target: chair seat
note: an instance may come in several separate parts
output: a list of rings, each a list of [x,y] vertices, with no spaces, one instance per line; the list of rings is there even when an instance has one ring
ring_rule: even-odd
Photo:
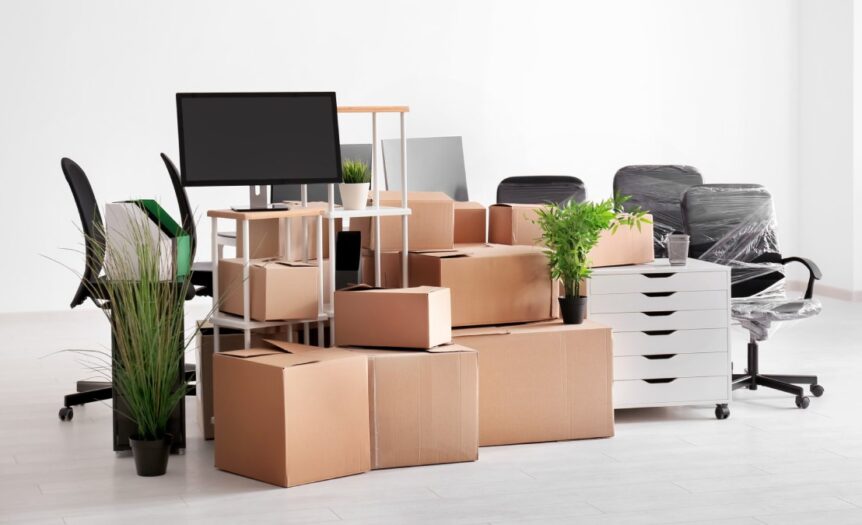
[[[731,314],[732,318],[739,321],[743,327],[751,331],[753,337],[759,341],[767,339],[769,329],[773,322],[781,322],[808,318],[818,315],[821,311],[821,303],[816,299],[791,299],[779,296],[759,299],[752,299],[746,298],[734,299],[731,308]]]

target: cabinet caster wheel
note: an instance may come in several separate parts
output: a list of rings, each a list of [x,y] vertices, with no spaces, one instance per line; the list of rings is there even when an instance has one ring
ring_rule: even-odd
[[[717,405],[715,411],[715,417],[719,420],[723,420],[728,418],[730,414],[730,411],[727,405]]]
[[[820,397],[822,396],[824,392],[824,388],[820,385],[819,384],[815,384],[810,386],[810,392],[816,397]]]
[[[59,411],[58,416],[61,421],[71,421],[74,415],[72,407],[62,407]]]
[[[798,408],[804,409],[808,408],[808,407],[810,403],[810,399],[806,396],[796,396],[795,401]]]

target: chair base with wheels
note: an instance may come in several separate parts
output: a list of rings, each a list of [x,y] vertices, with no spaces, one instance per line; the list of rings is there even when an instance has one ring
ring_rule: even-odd
[[[795,375],[759,374],[759,351],[758,342],[752,338],[748,344],[748,364],[745,374],[732,374],[733,390],[746,388],[750,390],[757,390],[760,386],[777,390],[795,395],[796,407],[804,409],[809,406],[810,400],[805,394],[805,390],[800,385],[810,385],[809,389],[812,395],[819,397],[823,395],[824,389],[818,382],[817,376],[811,375]]]

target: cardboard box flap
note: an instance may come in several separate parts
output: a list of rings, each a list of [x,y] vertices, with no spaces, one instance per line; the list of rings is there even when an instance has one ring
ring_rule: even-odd
[[[432,348],[423,351],[431,353],[440,353],[463,352],[473,352],[474,350],[468,347],[454,343],[448,343]]]
[[[426,256],[435,257],[439,259],[448,259],[465,257],[469,257],[473,254],[460,250],[428,250],[426,251],[411,251],[413,254]]]
[[[317,265],[298,261],[291,261],[278,258],[265,258],[251,261],[249,265],[251,267],[256,267],[265,268],[269,266],[304,267],[314,267]]]
[[[283,354],[284,352],[276,349],[256,348],[235,350],[219,352],[218,355],[221,355],[243,359],[246,359],[271,355]]]
[[[453,329],[453,337],[477,336],[488,335],[506,335],[512,333],[510,329],[504,326],[480,326],[476,327]]]
[[[272,339],[264,339],[264,341],[279,350],[276,351],[286,352],[292,354],[299,354],[315,350],[319,350],[319,348],[301,344]]]

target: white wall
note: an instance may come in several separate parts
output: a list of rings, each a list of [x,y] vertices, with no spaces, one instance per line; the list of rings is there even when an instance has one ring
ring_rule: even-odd
[[[59,158],[69,156],[85,167],[100,201],[160,195],[174,209],[174,197],[157,153],[177,156],[174,92],[181,91],[258,90],[336,90],[341,104],[409,103],[408,131],[412,136],[463,135],[471,197],[490,204],[499,179],[513,174],[566,173],[584,178],[591,196],[609,196],[614,170],[630,163],[688,163],[700,168],[708,182],[757,182],[769,186],[775,197],[786,251],[797,247],[798,49],[797,2],[782,0],[457,2],[407,2],[151,1],[147,2],[11,0],[0,3],[0,101],[0,171],[3,183],[1,219],[13,236],[0,260],[0,311],[65,309],[77,284],[73,274],[39,254],[57,257],[78,269],[82,259],[60,248],[80,246],[75,207],[59,169]],[[192,189],[189,196],[201,211],[246,200],[243,189]],[[366,119],[350,115],[341,120],[344,141],[367,140]],[[208,253],[207,224],[201,230],[201,253]],[[385,134],[394,137],[395,125],[386,125]]]

